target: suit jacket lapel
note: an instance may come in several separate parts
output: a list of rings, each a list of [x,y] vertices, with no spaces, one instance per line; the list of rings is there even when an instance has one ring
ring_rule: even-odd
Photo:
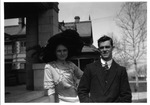
[[[108,85],[105,91],[106,93],[107,91],[110,87],[113,82],[115,77],[117,73],[117,67],[118,67],[115,61],[113,60],[111,67],[109,70],[111,70],[109,72],[108,81]]]
[[[96,66],[97,76],[101,87],[102,87],[104,93],[105,87],[105,82],[102,77],[104,76],[102,72],[102,68],[103,69],[100,61],[96,62]]]

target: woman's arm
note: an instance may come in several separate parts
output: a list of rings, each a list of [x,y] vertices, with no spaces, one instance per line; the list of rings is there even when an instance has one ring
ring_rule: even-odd
[[[73,63],[71,62],[72,65],[74,69],[74,73],[77,78],[77,79],[81,79],[82,75],[83,75],[83,71]]]
[[[55,87],[53,77],[51,72],[52,68],[49,64],[46,64],[44,70],[44,89],[46,89],[49,97],[50,102],[53,102],[51,103],[55,102],[55,98],[56,100],[55,95]]]

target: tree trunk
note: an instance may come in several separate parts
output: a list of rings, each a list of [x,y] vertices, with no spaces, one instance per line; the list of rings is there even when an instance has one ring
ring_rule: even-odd
[[[135,75],[136,83],[136,87],[135,91],[138,92],[139,84],[138,73],[136,60],[134,60],[135,71],[136,71]]]

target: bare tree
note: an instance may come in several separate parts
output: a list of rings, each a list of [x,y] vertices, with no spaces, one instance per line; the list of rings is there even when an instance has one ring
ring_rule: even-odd
[[[139,86],[138,81],[138,71],[137,64],[141,57],[146,56],[146,50],[147,44],[146,46],[147,38],[147,3],[145,2],[127,2],[123,4],[121,9],[118,15],[117,16],[116,21],[117,25],[121,28],[123,36],[122,50],[124,53],[125,57],[129,58],[130,60],[134,65],[134,66],[136,73],[135,78],[136,76],[136,82],[137,90]]]
[[[128,69],[131,65],[129,61],[129,59],[124,52],[124,50],[122,46],[125,44],[117,38],[114,34],[115,33],[108,33],[107,35],[111,37],[113,40],[114,51],[113,52],[113,56],[116,62],[123,66],[127,68],[128,71]]]

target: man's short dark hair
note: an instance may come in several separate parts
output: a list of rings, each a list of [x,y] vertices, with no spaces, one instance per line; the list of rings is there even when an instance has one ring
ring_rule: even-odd
[[[105,35],[101,37],[98,39],[98,47],[100,43],[103,42],[110,40],[111,45],[113,46],[113,42],[112,38],[109,37]]]

